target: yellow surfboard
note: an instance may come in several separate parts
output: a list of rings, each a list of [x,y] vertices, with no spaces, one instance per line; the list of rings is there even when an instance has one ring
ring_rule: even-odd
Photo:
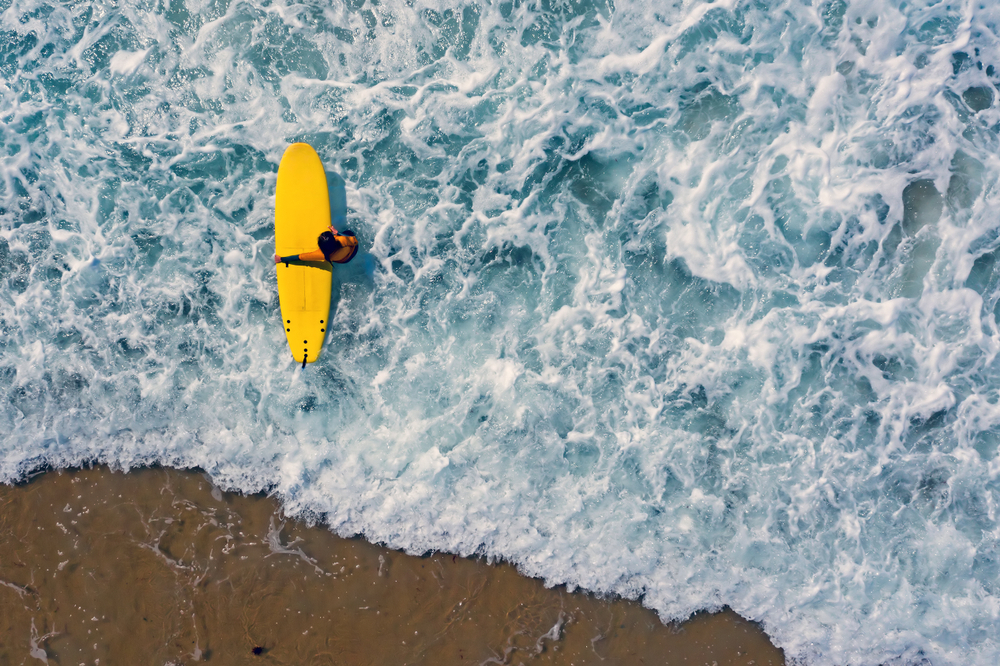
[[[279,164],[276,191],[275,230],[276,253],[280,256],[294,255],[318,249],[317,237],[329,227],[331,218],[326,176],[321,160],[313,148],[305,143],[294,143],[287,148]],[[283,326],[294,360],[304,365],[319,359],[327,328],[331,298],[332,266],[325,262],[301,262],[276,265],[279,299]]]

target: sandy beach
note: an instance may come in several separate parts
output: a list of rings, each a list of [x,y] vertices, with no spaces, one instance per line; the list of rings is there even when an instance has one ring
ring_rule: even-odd
[[[699,615],[680,625],[664,625],[653,612],[634,602],[545,587],[541,581],[520,576],[513,566],[437,553],[416,557],[283,517],[276,499],[221,492],[203,473],[149,468],[123,474],[102,468],[48,472],[18,486],[0,486],[0,663],[9,664],[336,664],[735,664],[777,666],[785,661],[758,626],[729,611]]]

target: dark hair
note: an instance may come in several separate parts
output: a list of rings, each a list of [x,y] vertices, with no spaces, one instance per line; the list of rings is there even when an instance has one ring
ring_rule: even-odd
[[[339,249],[344,246],[335,238],[333,233],[329,231],[325,231],[320,234],[318,241],[319,248],[323,253],[327,260],[327,261],[331,261],[331,256]]]
[[[327,261],[332,262],[331,258],[333,254],[344,246],[337,240],[331,231],[323,231],[318,238],[318,244],[319,248],[324,255]],[[354,232],[350,230],[345,230],[341,235],[348,236],[355,236]]]

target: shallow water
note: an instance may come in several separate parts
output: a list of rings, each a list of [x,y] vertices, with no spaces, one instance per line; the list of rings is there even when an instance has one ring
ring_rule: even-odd
[[[455,10],[432,3],[126,2],[8,2],[0,16],[0,426],[0,479],[12,483],[36,468],[102,461],[123,469],[151,463],[205,469],[227,489],[274,492],[289,510],[412,552],[433,550],[506,559],[548,582],[641,598],[667,620],[726,605],[763,625],[790,657],[814,664],[994,664],[998,661],[1000,410],[996,200],[1000,8],[975,3],[681,2],[652,9],[591,2],[504,2]],[[321,363],[295,368],[277,318],[272,219],[276,163],[292,141],[308,141],[345,184],[347,218],[365,252],[336,274],[333,323]]]
[[[540,581],[519,576],[510,564],[492,565],[443,553],[415,557],[286,519],[273,498],[223,493],[200,473],[147,468],[122,475],[100,468],[51,472],[20,486],[0,486],[0,664],[45,662],[63,664],[165,664],[354,666],[392,664],[466,664],[482,666],[693,665],[784,666],[785,660],[760,629],[729,610],[713,615],[701,614],[680,625],[664,626],[653,612],[623,599],[599,599],[563,588],[545,589]]]

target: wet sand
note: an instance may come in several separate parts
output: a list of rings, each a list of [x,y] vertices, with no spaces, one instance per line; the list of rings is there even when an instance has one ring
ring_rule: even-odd
[[[730,611],[699,615],[680,625],[664,625],[653,612],[633,602],[545,588],[541,581],[520,576],[512,566],[439,554],[416,557],[283,518],[276,499],[220,492],[203,473],[158,469],[118,473],[101,468],[47,473],[17,487],[0,486],[0,664],[249,664],[342,665],[451,664],[585,664],[782,665],[784,656],[758,627]]]

